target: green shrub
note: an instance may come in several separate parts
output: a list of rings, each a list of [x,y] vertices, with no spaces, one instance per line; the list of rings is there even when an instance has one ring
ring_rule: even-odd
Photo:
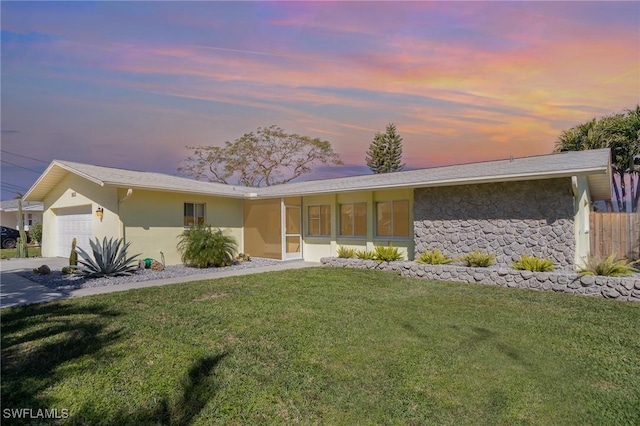
[[[491,253],[483,253],[478,250],[472,252],[467,254],[462,259],[468,267],[487,267],[493,265],[495,260],[495,254]]]
[[[596,275],[617,277],[629,276],[638,271],[633,267],[634,263],[627,260],[628,259],[623,259],[616,261],[617,254],[615,252],[606,258],[594,257],[590,257],[584,267],[580,268],[578,272],[580,276],[589,275]]]
[[[439,249],[435,249],[431,251],[426,251],[420,254],[416,260],[420,263],[429,264],[450,264],[455,260],[451,258],[446,254],[442,253]]]
[[[374,249],[374,260],[379,261],[385,261],[387,262],[403,260],[405,258],[399,251],[396,247],[390,246],[376,246]]]
[[[222,267],[232,265],[237,248],[236,240],[231,236],[226,234],[220,229],[215,230],[209,225],[199,225],[184,231],[179,237],[178,249],[181,253],[181,259],[183,263],[200,268],[205,268],[211,266]]]
[[[42,245],[42,232],[43,228],[41,223],[38,222],[36,223],[30,227],[29,233],[33,240],[37,241],[38,245]]]
[[[337,256],[340,258],[354,258],[356,255],[356,250],[352,248],[342,247],[344,246],[339,246],[337,250]]]
[[[518,260],[513,262],[512,265],[513,268],[519,270],[528,270],[534,272],[542,272],[553,271],[555,267],[554,263],[548,258],[543,259],[538,257],[526,255],[522,255]]]
[[[130,275],[137,270],[137,264],[134,264],[134,260],[140,253],[127,258],[127,253],[130,243],[123,244],[123,238],[115,240],[111,237],[108,241],[105,236],[101,245],[98,237],[95,241],[90,241],[93,257],[80,247],[75,248],[82,259],[77,261],[81,266],[76,270],[79,274],[92,278],[96,277]]]
[[[358,250],[355,254],[355,255],[358,259],[365,260],[374,260],[375,258],[375,252],[366,250]]]
[[[72,274],[76,272],[77,268],[70,266],[66,266],[61,269],[62,274],[67,275],[68,275]]]

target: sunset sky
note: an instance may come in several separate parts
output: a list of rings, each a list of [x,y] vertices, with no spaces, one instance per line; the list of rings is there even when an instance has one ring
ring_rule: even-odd
[[[25,193],[52,159],[175,174],[179,161],[190,154],[185,145],[222,145],[258,128],[276,124],[288,131],[329,140],[346,166],[316,170],[312,178],[368,173],[364,155],[375,133],[392,121],[404,139],[404,162],[414,168],[550,153],[559,132],[589,119],[634,107],[640,100],[640,2],[130,2],[1,2],[1,56],[2,200],[14,198],[16,189]]]

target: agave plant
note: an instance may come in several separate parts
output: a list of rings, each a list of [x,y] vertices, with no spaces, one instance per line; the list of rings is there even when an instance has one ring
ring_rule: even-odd
[[[101,245],[98,238],[90,242],[91,249],[93,253],[93,257],[79,246],[76,250],[82,259],[77,261],[81,266],[78,268],[77,273],[84,276],[94,278],[108,276],[132,275],[136,270],[138,266],[133,261],[140,253],[127,258],[127,253],[130,243],[123,244],[123,238],[115,240],[111,237],[108,241],[105,236]]]

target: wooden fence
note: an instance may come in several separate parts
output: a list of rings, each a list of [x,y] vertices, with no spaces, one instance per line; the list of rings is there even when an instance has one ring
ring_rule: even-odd
[[[617,253],[619,258],[636,259],[640,258],[640,213],[610,213],[590,212],[590,236],[591,256],[605,257],[613,253]]]

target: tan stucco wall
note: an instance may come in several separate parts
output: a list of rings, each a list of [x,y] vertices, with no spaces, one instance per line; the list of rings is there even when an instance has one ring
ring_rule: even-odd
[[[55,212],[59,209],[86,205],[91,206],[91,212],[95,212],[98,207],[103,207],[104,213],[102,221],[93,214],[93,236],[101,239],[105,237],[119,237],[120,222],[117,213],[117,204],[116,189],[112,187],[103,187],[83,178],[73,174],[68,174],[43,200],[44,211],[43,218],[43,238],[42,255],[46,257],[55,256],[56,237],[56,217]]]
[[[122,233],[127,242],[131,242],[130,253],[161,260],[160,252],[164,253],[166,263],[170,265],[181,263],[180,255],[177,249],[178,237],[184,230],[183,221],[184,203],[205,203],[205,223],[225,230],[237,240],[239,252],[243,251],[242,225],[243,219],[243,211],[242,200],[236,199],[154,191],[138,190],[134,189],[130,197],[120,203],[120,217],[124,227]],[[126,189],[118,189],[118,198],[123,199],[126,195]]]
[[[372,250],[379,245],[385,246],[389,244],[399,248],[400,252],[404,254],[407,259],[413,259],[414,251],[413,234],[411,228],[408,238],[379,238],[375,236],[375,217],[376,201],[409,200],[409,224],[413,223],[412,213],[413,209],[413,189],[400,189],[399,190],[365,191],[326,195],[308,196],[303,197],[303,255],[305,260],[312,261],[319,261],[321,257],[336,256],[338,246],[351,247],[360,250]],[[339,205],[346,203],[356,203],[359,202],[367,202],[367,236],[359,238],[345,238],[339,236]],[[331,237],[309,237],[307,230],[308,223],[307,219],[308,211],[308,206],[323,205],[331,205]]]

